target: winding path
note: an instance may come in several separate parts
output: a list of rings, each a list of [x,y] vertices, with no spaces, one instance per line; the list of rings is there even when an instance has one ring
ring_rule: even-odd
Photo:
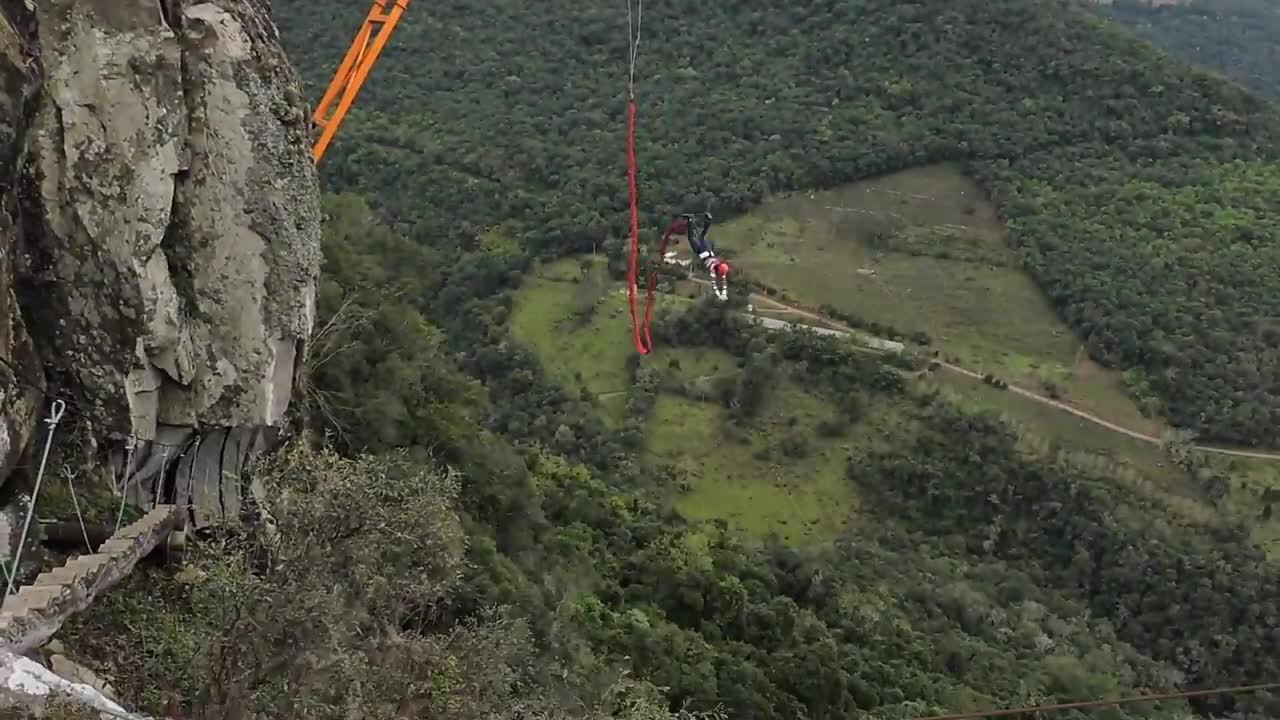
[[[1063,411],[1117,433],[1154,445],[1162,445],[1163,439],[1124,427],[1099,416],[1029,389],[1009,383],[1006,390],[1031,400]],[[810,311],[753,292],[749,299],[754,304],[761,304],[815,321],[843,335],[854,336],[860,334],[846,325]],[[1280,461],[1280,453],[1276,452],[1234,449],[1210,445],[1195,445],[1195,449],[1203,452],[1275,461]],[[957,374],[981,380],[983,376],[976,372],[954,364],[934,359],[938,366]],[[702,285],[709,285],[709,281],[694,277],[693,281]],[[775,324],[796,325],[782,320],[772,319]],[[870,348],[865,348],[871,352],[881,352]]]

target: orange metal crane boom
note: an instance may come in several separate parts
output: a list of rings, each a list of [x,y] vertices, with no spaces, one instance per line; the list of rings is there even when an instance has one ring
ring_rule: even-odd
[[[373,5],[361,28],[313,114],[313,124],[319,132],[313,147],[313,162],[318,163],[332,140],[342,121],[410,0],[373,0]]]

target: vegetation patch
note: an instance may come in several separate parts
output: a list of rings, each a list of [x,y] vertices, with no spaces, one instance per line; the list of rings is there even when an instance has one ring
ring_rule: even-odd
[[[1144,416],[1126,394],[1120,376],[1091,362],[1075,334],[1059,320],[1040,290],[1018,264],[992,206],[980,188],[951,166],[934,166],[892,174],[829,191],[788,194],[718,229],[717,242],[749,271],[803,304],[833,307],[844,314],[898,329],[908,338],[922,332],[941,356],[972,370],[1050,394],[1111,421],[1139,430],[1159,432],[1160,422]]]
[[[1280,561],[1280,464],[1272,460],[1211,454],[1205,453],[1204,459],[1211,468],[1223,474],[1229,481],[1223,492],[1221,504],[1224,510],[1230,512],[1250,529],[1250,539],[1264,549],[1271,558]]]
[[[677,499],[677,507],[690,518],[704,520],[719,518],[759,539],[773,533],[793,546],[821,545],[839,535],[859,508],[856,495],[842,473],[855,442],[823,438],[817,426],[832,415],[831,406],[788,383],[773,390],[760,417],[747,426],[734,427],[721,406],[666,394],[660,396],[646,433],[647,447],[654,459],[675,464],[690,487],[687,493]],[[865,431],[859,426],[852,433]]]
[[[628,355],[635,352],[632,341],[627,296],[617,291],[626,289],[608,280],[603,265],[571,258],[543,265],[525,281],[514,303],[510,324],[514,337],[532,348],[544,362],[545,370],[570,393],[591,399],[603,396],[613,397],[624,392],[629,382],[625,362]],[[615,401],[604,403],[605,417],[613,424],[621,423],[621,408]]]
[[[842,475],[851,442],[823,437],[817,428],[836,412],[830,403],[789,382],[769,389],[761,415],[749,423],[732,420],[718,399],[738,380],[741,361],[718,348],[663,345],[642,362],[659,373],[655,405],[642,428],[647,459],[676,467],[689,490],[677,496],[676,506],[694,520],[724,519],[758,539],[774,532],[788,542],[806,545],[836,537],[857,509],[856,497]],[[625,295],[609,291],[600,266],[587,259],[572,258],[545,264],[523,285],[516,298],[512,318],[512,334],[535,349],[546,370],[574,391],[585,390],[616,427],[625,414],[628,358],[634,355]],[[583,308],[595,304],[589,297],[608,298],[599,307],[623,309],[622,313],[595,311],[589,321],[576,321]],[[664,314],[679,299],[663,294]],[[585,294],[582,286],[599,281]]]
[[[1067,457],[1075,465],[1086,468],[1120,487],[1136,493],[1189,523],[1204,524],[1221,518],[1227,511],[1211,502],[1205,488],[1197,484],[1191,473],[1176,463],[1164,447],[1127,436],[1057,409],[971,378],[948,373],[934,373],[919,385],[923,391],[937,391],[949,402],[977,411],[989,411],[997,414],[1002,423],[1017,430],[1023,446],[1033,458]],[[1251,525],[1251,518],[1242,514],[1232,514],[1236,518]]]
[[[709,311],[660,346],[715,344],[743,361],[723,411],[740,422],[768,420],[769,392],[795,366],[845,412],[849,397],[911,406],[911,428],[854,458],[847,471],[878,522],[840,538],[827,553],[739,537],[702,522],[693,529],[640,489],[650,469],[635,454],[661,398],[655,363],[628,369],[622,432],[603,427],[582,395],[564,391],[528,343],[512,342],[508,319],[535,258],[600,251],[616,280],[626,269],[629,221],[621,162],[626,107],[618,72],[627,53],[619,9],[577,0],[536,3],[441,4],[419,20],[405,19],[374,76],[321,170],[329,187],[360,190],[405,238],[398,246],[358,242],[350,257],[384,271],[371,285],[404,291],[392,327],[439,325],[448,347],[425,342],[387,346],[380,331],[359,335],[360,362],[325,378],[335,403],[362,409],[350,447],[408,447],[421,459],[438,446],[467,471],[462,496],[475,570],[433,618],[474,620],[489,605],[514,605],[538,629],[541,677],[600,677],[621,666],[668,687],[664,700],[753,718],[910,717],[973,708],[1087,699],[1145,689],[1218,686],[1276,676],[1274,572],[1226,517],[1190,524],[1121,483],[1055,455],[1036,456],[998,421],[901,393],[901,375],[831,343],[739,333]],[[1266,332],[1275,281],[1269,183],[1241,190],[1219,180],[1223,167],[1243,178],[1278,157],[1280,118],[1269,105],[1214,77],[1191,71],[1068,4],[1017,0],[877,0],[788,4],[743,0],[646,8],[645,28],[665,28],[644,57],[639,151],[642,240],[650,247],[673,213],[710,208],[720,219],[746,212],[780,191],[830,187],[953,160],[996,201],[1018,256],[1094,356],[1129,372],[1126,385],[1158,414],[1221,439],[1261,443],[1276,432],[1274,373]],[[350,38],[331,31],[336,16],[357,27],[362,9],[324,0],[277,3],[276,16],[315,98]],[[927,231],[881,246],[886,256],[1008,269],[993,243]],[[454,363],[484,386],[476,408],[439,427],[441,413],[457,407]],[[1274,701],[1262,695],[1200,705],[1204,714],[1275,715]],[[1114,718],[1182,716],[1186,703],[1107,709]],[[475,239],[497,222],[516,243],[498,247]],[[1050,360],[1065,368],[1077,349],[1045,342]],[[482,713],[465,706],[428,709],[441,719]],[[468,445],[479,423],[502,438]],[[408,402],[362,402],[405,388]],[[1031,364],[1015,357],[991,360],[1025,373]],[[1015,353],[1058,371],[1024,347]],[[1044,338],[1015,333],[1034,348]]]
[[[673,214],[708,207],[721,219],[744,213],[779,192],[827,188],[942,162],[954,162],[994,200],[1020,258],[1091,355],[1113,369],[1132,372],[1126,383],[1151,412],[1216,441],[1279,445],[1280,376],[1270,364],[1254,372],[1246,360],[1274,345],[1277,247],[1274,162],[1280,152],[1280,116],[1275,106],[1214,75],[1194,71],[1073,4],[1024,0],[882,1],[808,4],[780,16],[770,3],[748,0],[732,6],[657,7],[651,21],[680,30],[649,47],[643,80],[654,103],[642,109],[639,188],[643,240],[650,249]],[[362,190],[425,246],[453,248],[494,223],[511,222],[524,254],[555,256],[598,249],[621,276],[629,256],[626,178],[614,149],[623,147],[625,129],[616,71],[627,44],[615,10],[577,0],[559,0],[552,11],[502,3],[478,14],[442,9],[431,23],[406,22],[378,68],[396,83],[371,82],[324,167],[328,182]],[[328,31],[338,11],[328,3],[291,3],[276,12],[294,58],[306,69],[309,94],[318,95],[346,48],[346,36]],[[956,307],[990,307],[1025,316],[1048,313],[1045,302],[1010,304],[1027,280],[921,265],[919,284],[949,288]],[[938,329],[959,335],[958,343],[1022,372],[1061,376],[1079,344],[1064,333],[1040,355],[1005,346],[1002,330],[967,334],[973,318],[943,318]],[[440,296],[451,325],[472,322],[456,306],[496,295],[470,272],[450,272]],[[1002,263],[988,246],[952,241],[946,249],[922,249],[922,238],[906,237],[895,251]],[[423,72],[416,47],[430,47],[443,72]],[[899,269],[894,283],[921,293],[913,271]],[[891,210],[909,219],[935,211],[904,205]],[[902,295],[895,302],[913,319],[921,307]],[[933,194],[923,182],[910,199],[924,204]],[[569,31],[577,41],[562,44],[528,38],[563,38]],[[1035,336],[1019,331],[1008,336],[1035,343]],[[684,48],[718,48],[691,56]],[[360,9],[347,8],[353,28]]]
[[[1270,0],[1197,0],[1184,4],[1153,7],[1150,3],[1121,0],[1117,2],[1093,4],[1093,10],[1100,15],[1123,25],[1140,37],[1167,51],[1184,62],[1212,68],[1264,95],[1280,99],[1280,79],[1273,70],[1280,65],[1280,7]]]

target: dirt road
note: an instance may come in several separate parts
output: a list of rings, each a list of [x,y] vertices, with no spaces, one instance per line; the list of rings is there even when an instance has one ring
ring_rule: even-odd
[[[1122,426],[1098,416],[1032,390],[1009,383],[1007,390],[1036,402],[1053,407],[1110,430],[1150,444],[1160,445],[1163,439]],[[830,331],[845,335],[859,335],[856,331],[843,324],[805,309],[788,304],[763,295],[753,293],[748,300],[755,305],[765,305],[810,319],[836,330]],[[1211,453],[1276,461],[1280,461],[1280,453],[1256,450],[1241,450],[1209,445],[1196,445],[1197,450]],[[948,371],[976,379],[981,379],[982,375],[966,368],[942,361],[936,361],[940,367]],[[774,319],[760,318],[770,327],[796,324]],[[709,281],[694,277],[690,279],[699,284],[710,285]]]

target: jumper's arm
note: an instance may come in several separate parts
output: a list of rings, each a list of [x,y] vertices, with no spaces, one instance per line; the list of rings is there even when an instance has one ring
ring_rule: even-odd
[[[373,0],[373,5],[354,41],[313,114],[312,122],[318,132],[313,149],[313,161],[318,163],[332,139],[403,12],[407,7],[409,0]]]

